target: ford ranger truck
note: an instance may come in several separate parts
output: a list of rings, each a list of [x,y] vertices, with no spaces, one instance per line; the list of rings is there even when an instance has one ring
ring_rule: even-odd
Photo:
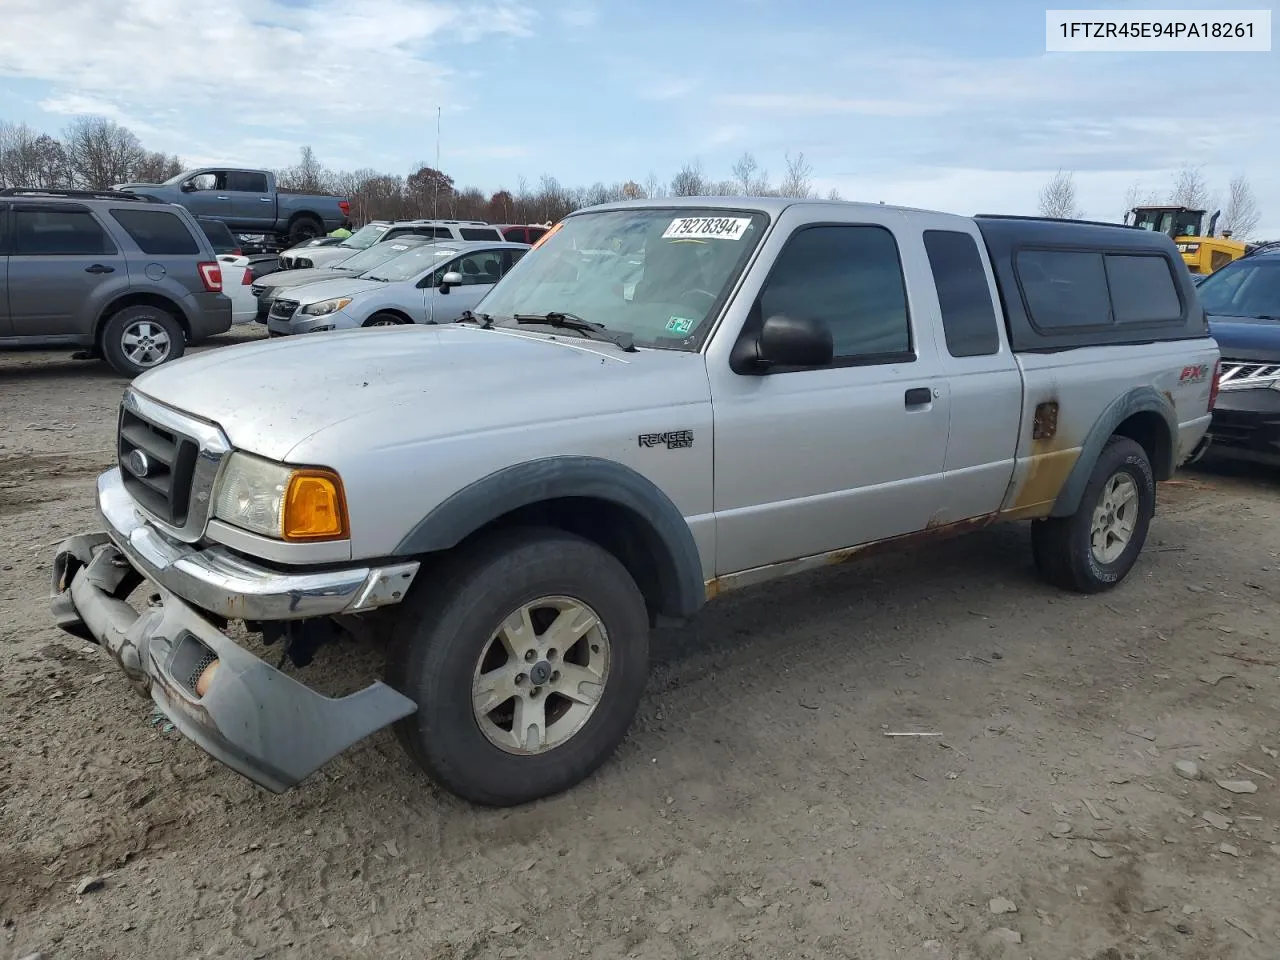
[[[270,791],[283,792],[372,732],[391,724],[409,757],[445,789],[480,805],[514,805],[569,789],[601,766],[627,733],[646,684],[650,628],[692,617],[713,597],[773,578],[1000,522],[1028,522],[1033,562],[1049,585],[1090,594],[1117,587],[1141,558],[1158,491],[1208,427],[1220,359],[1189,273],[1169,236],[1113,225],[1000,216],[967,217],[870,204],[765,198],[678,198],[602,205],[570,214],[455,325],[378,328],[237,346],[186,358],[135,378],[119,406],[118,464],[96,480],[101,528],[72,536],[56,549],[51,606],[62,629],[100,644],[178,729],[214,757]],[[387,642],[385,674],[358,680],[351,695],[330,698],[308,686],[305,666],[338,633]]]

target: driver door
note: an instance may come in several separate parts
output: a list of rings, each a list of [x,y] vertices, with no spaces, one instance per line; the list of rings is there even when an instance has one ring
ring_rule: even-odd
[[[232,212],[232,199],[226,188],[226,173],[221,171],[203,171],[187,181],[195,188],[191,192],[184,192],[182,204],[196,217],[206,216],[222,220],[230,219]]]

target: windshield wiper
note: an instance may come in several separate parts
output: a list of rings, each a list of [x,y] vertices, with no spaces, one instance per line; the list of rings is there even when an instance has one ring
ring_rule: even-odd
[[[466,322],[480,322],[480,329],[492,329],[493,325],[493,318],[488,314],[483,313],[477,314],[468,308],[459,316],[455,322],[461,323]]]
[[[513,318],[518,324],[540,324],[572,330],[586,334],[591,338],[613,343],[625,352],[637,352],[632,335],[628,332],[611,330],[602,324],[586,320],[574,314],[557,311],[553,311],[543,314],[515,314]]]

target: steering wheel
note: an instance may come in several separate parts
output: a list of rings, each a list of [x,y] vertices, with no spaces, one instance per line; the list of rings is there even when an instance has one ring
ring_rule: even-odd
[[[717,299],[717,295],[701,288],[692,288],[683,292],[678,298],[678,302],[685,302],[690,295],[695,294],[706,297],[709,302],[708,307]]]

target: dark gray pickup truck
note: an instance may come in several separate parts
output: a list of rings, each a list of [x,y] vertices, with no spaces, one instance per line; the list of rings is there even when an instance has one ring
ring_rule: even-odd
[[[185,207],[198,217],[221,220],[236,234],[275,234],[296,243],[322,235],[339,226],[349,216],[349,201],[343,197],[292,192],[278,188],[275,177],[270,171],[227,168],[203,168],[183,173],[160,184],[134,183],[116,184],[114,189],[148,196]]]

